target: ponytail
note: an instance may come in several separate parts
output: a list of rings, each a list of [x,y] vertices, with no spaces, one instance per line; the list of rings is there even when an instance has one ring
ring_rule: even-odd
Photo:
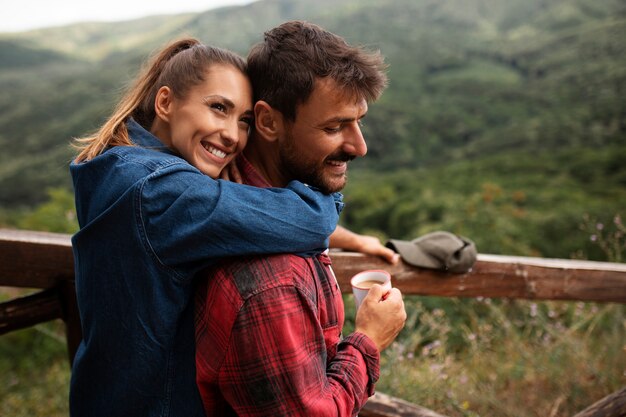
[[[197,39],[187,38],[175,42],[165,48],[151,61],[117,105],[113,113],[95,134],[81,138],[76,139],[74,145],[79,151],[75,162],[81,162],[90,160],[102,153],[106,148],[114,146],[132,146],[125,123],[131,115],[145,128],[149,129],[155,116],[154,105],[156,93],[161,86],[159,82],[167,63],[176,55],[201,43]]]

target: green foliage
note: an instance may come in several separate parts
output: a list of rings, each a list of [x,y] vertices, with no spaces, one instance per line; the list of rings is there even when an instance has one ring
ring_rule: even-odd
[[[469,299],[405,296],[405,304],[408,314],[406,325],[398,338],[381,356],[381,376],[376,390],[394,395],[451,417],[503,416],[508,417],[571,416],[603,397],[620,389],[626,381],[623,374],[626,358],[623,353],[623,342],[626,337],[626,309],[625,305],[576,302],[537,302],[521,300]],[[344,297],[347,322],[343,332],[353,331],[355,314],[353,297],[348,295]]]
[[[49,200],[27,214],[22,214],[16,222],[18,228],[29,230],[40,230],[59,233],[75,233],[78,229],[78,223],[76,217],[74,203],[74,195],[65,188],[54,188],[48,190]]]
[[[626,227],[623,222],[620,214],[615,215],[611,220],[605,222],[595,217],[590,217],[587,213],[583,217],[583,221],[580,226],[582,230],[588,233],[590,242],[595,246],[590,249],[595,249],[600,251],[605,255],[607,260],[611,262],[624,262],[626,259]],[[588,257],[582,249],[579,256],[584,259]]]
[[[417,297],[408,301],[413,313],[406,342],[399,343],[385,354],[385,375],[389,376],[382,385],[389,384],[388,390],[398,390],[402,397],[451,416],[483,415],[516,416],[572,415],[585,408],[599,398],[618,390],[624,383],[620,370],[625,366],[621,343],[626,335],[623,323],[625,311],[621,305],[600,306],[584,303],[572,303],[477,300],[428,300],[428,304]]]
[[[5,70],[26,68],[30,66],[42,66],[54,62],[67,61],[69,58],[50,50],[37,50],[29,47],[18,42],[5,41],[0,39],[0,69]]]
[[[480,165],[471,160],[428,169],[405,170],[387,174],[375,174],[361,171],[353,172],[345,191],[346,207],[341,220],[347,228],[363,232],[373,232],[395,238],[410,239],[434,230],[448,230],[468,237],[475,241],[480,252],[487,253],[558,258],[580,257],[581,249],[589,259],[608,260],[607,254],[592,247],[588,234],[582,232],[579,227],[585,215],[610,220],[616,215],[624,215],[623,203],[626,199],[626,190],[621,182],[623,175],[623,164],[617,163],[626,148],[619,146],[596,149],[576,148],[539,154],[518,152],[482,158]]]
[[[68,415],[68,404],[70,369],[67,358],[67,353],[63,323],[58,320],[50,323],[38,325],[32,328],[16,331],[0,337],[0,384],[3,388],[0,392],[0,415],[16,417],[31,417],[35,416],[60,417]],[[0,290],[0,302],[8,299],[9,295]],[[20,294],[13,292],[10,295],[15,296]]]

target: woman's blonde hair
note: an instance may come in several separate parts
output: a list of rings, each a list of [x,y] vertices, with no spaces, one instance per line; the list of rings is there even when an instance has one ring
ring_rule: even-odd
[[[203,82],[209,68],[215,64],[224,64],[231,65],[246,75],[247,69],[244,59],[233,52],[216,47],[204,45],[194,38],[186,38],[174,42],[162,49],[148,64],[134,82],[117,105],[113,113],[95,134],[76,139],[74,145],[79,151],[75,162],[81,162],[90,160],[101,154],[107,148],[115,146],[133,146],[126,127],[126,121],[131,117],[147,130],[149,130],[156,115],[154,107],[157,91],[163,86],[169,86],[177,98],[184,98],[190,88]]]

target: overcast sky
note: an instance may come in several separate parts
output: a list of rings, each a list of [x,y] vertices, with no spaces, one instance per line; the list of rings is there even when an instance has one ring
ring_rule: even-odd
[[[250,3],[254,0],[100,0],[96,1],[90,0],[3,0],[0,9],[0,32],[12,32],[44,27],[57,26],[84,21],[114,21],[127,20],[157,14],[173,14],[191,12],[198,12],[227,5],[237,5]]]

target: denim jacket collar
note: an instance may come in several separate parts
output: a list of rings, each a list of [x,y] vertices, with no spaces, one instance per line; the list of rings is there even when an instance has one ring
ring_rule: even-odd
[[[145,148],[153,149],[162,152],[173,155],[179,155],[174,150],[166,146],[155,136],[138,123],[133,118],[129,118],[126,123],[129,135],[133,144]]]

